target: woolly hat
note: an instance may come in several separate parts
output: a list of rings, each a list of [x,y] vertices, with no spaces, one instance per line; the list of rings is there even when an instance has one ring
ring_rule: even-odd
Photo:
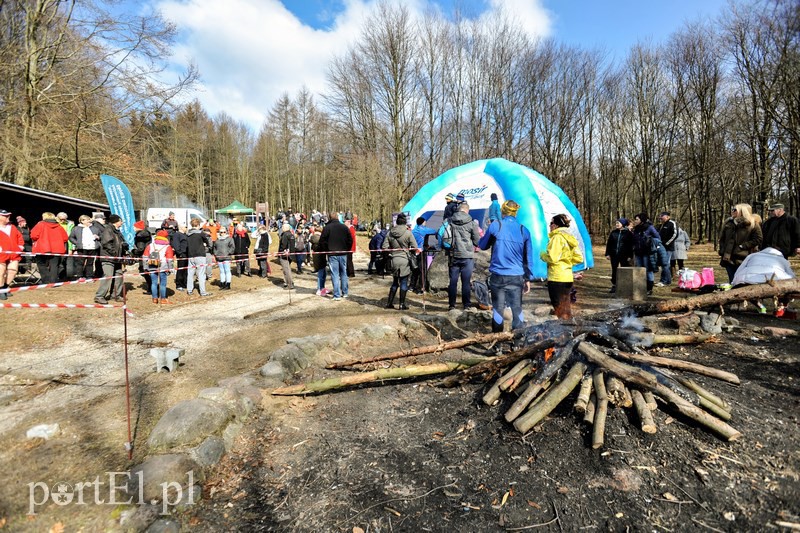
[[[455,198],[455,196],[451,193],[447,193],[445,197],[446,202],[452,202]]]
[[[629,220],[626,218],[622,217],[616,220],[624,227],[627,227],[629,224]]]
[[[26,219],[21,216],[17,216],[16,218],[17,224],[26,223]]]
[[[156,236],[159,237],[163,237],[168,238],[169,235],[167,230],[159,230],[156,232]]]
[[[407,221],[407,219],[405,215],[403,214],[401,214],[397,216],[396,223],[398,225],[406,225]]]
[[[459,202],[463,202],[465,199],[465,198],[464,194],[460,193],[456,196],[456,200]]]
[[[134,223],[133,227],[137,230],[144,230],[145,228],[145,222],[141,220]]]
[[[518,211],[520,207],[515,201],[511,200],[507,200],[502,204],[501,208],[501,212],[503,216],[515,216]]]

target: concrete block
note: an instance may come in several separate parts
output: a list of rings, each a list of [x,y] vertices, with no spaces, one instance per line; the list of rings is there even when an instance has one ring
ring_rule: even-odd
[[[647,296],[647,284],[646,269],[643,267],[619,267],[617,271],[617,289],[616,293],[617,297],[637,301],[644,301]]]
[[[171,372],[175,371],[179,364],[179,358],[186,353],[184,349],[171,348],[167,349],[159,348],[151,348],[150,353],[151,357],[156,358],[156,372],[160,372],[164,370]]]

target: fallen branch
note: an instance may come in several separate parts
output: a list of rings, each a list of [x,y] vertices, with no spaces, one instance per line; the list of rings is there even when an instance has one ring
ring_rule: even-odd
[[[642,431],[649,434],[654,434],[657,430],[651,411],[646,402],[642,394],[639,390],[634,389],[630,391],[631,393],[632,401],[640,421]]]
[[[443,352],[449,350],[463,348],[470,345],[506,341],[512,340],[517,336],[521,335],[524,332],[520,330],[516,332],[504,332],[485,334],[480,334],[462,339],[402,350],[366,359],[354,359],[337,363],[331,363],[326,366],[327,369],[340,369],[352,366],[421,355],[432,353]]]
[[[671,358],[645,355],[622,352],[616,352],[616,356],[620,358],[639,363],[644,363],[658,367],[688,371],[696,374],[703,375],[735,384],[740,384],[740,380],[735,374],[725,371],[686,361]]]
[[[477,362],[479,360],[469,360],[458,362],[447,362],[424,365],[414,365],[396,368],[380,369],[362,373],[325,379],[304,384],[300,384],[279,388],[272,391],[271,395],[303,395],[313,393],[325,392],[362,384],[380,381],[439,374],[462,370]]]
[[[522,416],[515,420],[514,426],[520,433],[525,433],[550,413],[577,386],[587,368],[585,363],[581,362],[576,362],[562,380],[548,391],[537,404],[533,406]]]

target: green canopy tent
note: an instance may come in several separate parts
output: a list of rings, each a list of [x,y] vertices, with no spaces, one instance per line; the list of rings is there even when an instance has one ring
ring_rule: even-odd
[[[215,211],[216,214],[232,215],[247,214],[253,214],[255,209],[248,208],[238,201],[234,201],[224,208]]]

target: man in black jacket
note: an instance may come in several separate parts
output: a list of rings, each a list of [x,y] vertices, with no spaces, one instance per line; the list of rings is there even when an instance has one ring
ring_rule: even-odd
[[[762,225],[763,240],[761,246],[761,250],[770,247],[780,250],[786,260],[792,256],[800,254],[800,221],[796,218],[789,215],[785,212],[783,204],[777,203],[771,205],[769,218]]]
[[[663,211],[660,215],[661,225],[659,229],[660,238],[665,249],[669,260],[668,265],[662,267],[660,281],[656,286],[666,286],[671,284],[673,272],[672,271],[676,262],[674,255],[674,243],[678,235],[678,228],[676,222],[672,220],[668,211]]]
[[[353,241],[349,229],[339,221],[338,213],[332,212],[329,215],[329,221],[323,229],[320,239],[320,250],[328,253],[328,263],[331,269],[331,274],[334,293],[334,301],[338,301],[349,296],[349,290],[347,272],[347,255],[351,253]]]
[[[208,296],[205,285],[206,279],[206,255],[211,246],[211,237],[200,229],[200,220],[195,218],[190,221],[191,228],[188,230],[186,239],[187,249],[187,261],[188,265],[187,278],[187,294],[192,296],[194,288],[194,283],[195,273],[197,276],[200,296]]]
[[[123,223],[122,217],[112,213],[108,219],[100,238],[100,255],[104,256],[99,260],[102,266],[103,278],[98,284],[98,288],[94,300],[98,304],[108,304],[107,299],[113,296],[113,300],[120,301],[122,297],[123,280],[122,261],[121,257],[127,252],[128,246],[119,229]]]
[[[169,239],[174,252],[176,263],[175,282],[177,291],[182,291],[186,290],[188,273],[187,272],[188,259],[187,248],[187,229],[185,225],[179,225],[178,230],[170,234]]]

